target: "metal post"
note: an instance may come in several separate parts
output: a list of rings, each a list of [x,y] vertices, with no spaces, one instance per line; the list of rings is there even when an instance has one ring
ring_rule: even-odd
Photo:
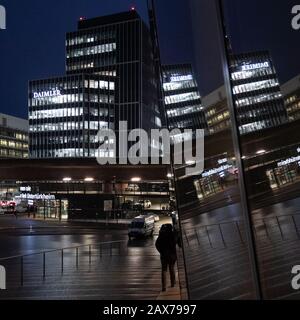
[[[298,229],[294,216],[292,215],[293,224],[294,224],[297,236],[299,239],[299,233]]]
[[[61,223],[62,219],[62,202],[60,198],[59,200],[59,220]]]
[[[76,267],[78,270],[78,262],[79,250],[77,246],[76,251]]]
[[[89,245],[89,263],[91,266],[91,245]]]
[[[100,244],[100,258],[102,258],[102,244]]]
[[[239,236],[242,244],[244,244],[244,242],[242,234],[240,230],[238,221],[236,221],[236,225]]]
[[[112,256],[112,251],[113,247],[112,249],[112,243],[110,243],[110,256]]]
[[[219,232],[220,230],[221,238],[225,249],[226,247],[226,245],[224,236],[222,230],[220,223],[218,227],[219,227]]]
[[[200,243],[197,231],[195,228],[195,232],[198,244],[200,247]]]
[[[188,237],[187,236],[186,232],[184,228],[182,228],[183,230],[184,235],[186,239],[187,245],[190,246]]]
[[[44,220],[46,220],[46,201],[44,198],[44,211],[43,209],[44,213]]]
[[[21,263],[20,278],[21,286],[25,285],[24,284],[24,259],[22,255],[21,259]]]
[[[63,275],[64,269],[64,251],[62,248],[61,253],[61,272]]]
[[[46,254],[44,251],[43,256],[43,280],[45,280],[46,276]]]
[[[207,226],[205,228],[206,232],[209,242],[211,248],[213,248],[212,241],[211,240]]]
[[[276,215],[276,219],[278,226],[281,236],[282,240],[284,240],[284,236],[282,228],[281,228],[279,219]]]
[[[239,185],[242,211],[244,215],[246,233],[248,241],[248,249],[254,285],[255,294],[257,299],[260,300],[263,298],[263,294],[261,284],[257,251],[251,218],[250,207],[248,201],[248,196],[247,192],[244,165],[242,159],[241,144],[240,135],[238,131],[238,123],[237,114],[234,105],[232,94],[233,94],[229,71],[230,56],[227,48],[226,33],[225,20],[222,0],[215,0],[217,15],[219,26],[219,31],[221,43],[221,51],[224,68],[223,68],[225,83],[227,91],[228,104],[230,112],[230,116],[232,125],[232,134],[233,142],[239,175]]]
[[[263,221],[263,223],[265,230],[267,238],[270,239],[269,233],[268,230],[266,222],[265,224],[265,219],[261,220]]]

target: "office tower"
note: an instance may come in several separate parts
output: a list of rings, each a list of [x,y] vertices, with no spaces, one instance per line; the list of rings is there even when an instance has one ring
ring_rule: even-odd
[[[300,76],[298,75],[281,86],[282,93],[284,97],[286,109],[288,114],[288,117],[290,121],[294,121],[300,119]]]
[[[23,119],[4,114],[0,114],[0,158],[28,158],[28,120]]]
[[[227,94],[226,93],[225,87],[224,85],[209,94],[202,99],[202,104],[205,110],[206,117],[210,135],[211,134],[214,134],[224,130],[229,129],[231,125],[229,109],[228,108]]]
[[[233,90],[233,98],[237,113],[240,133],[243,134],[279,125],[287,122],[287,116],[277,74],[272,60],[269,53],[266,50],[261,52],[257,52],[234,55],[231,56],[230,63],[230,73]]]
[[[148,132],[152,129],[159,128],[161,123],[157,92],[157,85],[153,55],[153,48],[149,29],[134,9],[123,13],[91,19],[80,18],[77,31],[68,33],[66,37],[66,76],[43,80],[31,81],[29,87],[30,150],[31,157],[38,158],[67,157],[94,157],[101,143],[98,139],[97,132],[101,129],[114,129],[118,135],[120,121],[128,121],[128,130],[142,128]],[[106,156],[115,156],[112,150],[108,150]]]
[[[182,64],[178,65],[166,65],[162,67],[163,73],[163,85],[165,100],[165,105],[168,121],[170,129],[180,128],[178,129],[207,129],[207,124],[203,108],[201,104],[201,98],[196,80],[192,68],[191,64]]]

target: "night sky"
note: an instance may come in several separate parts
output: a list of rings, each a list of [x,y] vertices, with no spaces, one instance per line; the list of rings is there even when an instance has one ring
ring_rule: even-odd
[[[23,117],[27,117],[27,88],[29,80],[63,75],[65,71],[65,33],[69,31],[75,31],[79,17],[83,16],[87,18],[115,13],[128,10],[134,5],[143,18],[147,19],[146,1],[142,0],[28,0],[24,1],[14,0],[0,0],[0,4],[5,6],[7,11],[7,30],[0,30],[0,43],[1,47],[0,64],[1,75],[0,80],[0,112]],[[218,50],[218,45],[213,0],[191,0],[191,11],[187,0],[162,0],[157,2],[162,62],[170,64],[192,62],[196,68],[201,94],[206,94],[218,87],[222,82],[221,67]],[[238,52],[266,49],[271,51],[281,82],[284,82],[300,73],[300,31],[294,31],[291,27],[291,7],[300,1],[294,0],[253,0],[249,1],[231,0],[226,0],[228,7],[227,17],[229,22],[228,31],[231,36],[234,50]]]

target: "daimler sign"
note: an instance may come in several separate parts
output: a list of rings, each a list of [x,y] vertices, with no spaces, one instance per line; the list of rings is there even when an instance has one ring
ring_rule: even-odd
[[[48,90],[50,91],[34,92],[33,94],[33,98],[36,99],[44,98],[49,97],[53,97],[60,96],[62,95],[60,90]]]
[[[263,63],[247,64],[243,65],[242,68],[243,71],[247,71],[263,68],[268,68],[270,66],[269,62],[263,62]]]

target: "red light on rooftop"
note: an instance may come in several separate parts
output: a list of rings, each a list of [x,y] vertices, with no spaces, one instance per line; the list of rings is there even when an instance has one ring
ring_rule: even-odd
[[[81,21],[85,20],[85,17],[80,17],[79,20]]]
[[[136,10],[134,6],[132,6],[131,9],[131,11],[135,11]]]

